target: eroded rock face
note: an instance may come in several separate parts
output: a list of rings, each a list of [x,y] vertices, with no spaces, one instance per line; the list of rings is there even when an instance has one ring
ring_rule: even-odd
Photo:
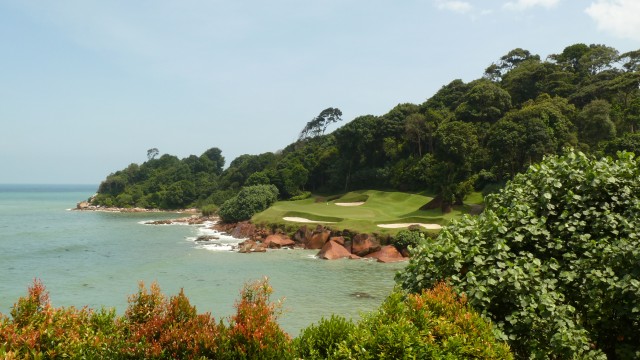
[[[340,236],[334,236],[329,239],[329,241],[334,241],[343,246],[345,246],[345,241],[344,237]]]
[[[317,255],[318,258],[324,259],[331,260],[343,258],[349,258],[352,254],[348,250],[338,243],[334,241],[328,241],[323,247]]]
[[[322,249],[329,239],[330,235],[331,235],[331,231],[320,227],[314,231],[310,239],[305,245],[305,249]]]
[[[366,234],[358,234],[353,237],[351,245],[351,253],[355,254],[362,257],[366,255],[380,250],[381,248],[380,243],[372,235]]]
[[[313,231],[310,229],[305,225],[301,227],[300,227],[296,233],[294,235],[294,241],[304,246],[311,238]]]
[[[380,262],[387,263],[391,262],[395,262],[407,260],[395,247],[391,245],[386,245],[388,246],[383,246],[380,250],[369,254],[363,257],[367,258],[373,258]]]
[[[253,236],[256,232],[256,226],[248,222],[239,222],[241,223],[237,223],[235,227],[229,231],[230,235],[236,238],[245,238]]]
[[[273,234],[275,235],[270,235],[265,239],[263,243],[266,247],[271,248],[293,247],[296,243],[288,237],[286,235],[278,234]]]

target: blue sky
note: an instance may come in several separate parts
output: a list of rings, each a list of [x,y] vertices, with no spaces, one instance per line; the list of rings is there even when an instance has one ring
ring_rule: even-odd
[[[146,150],[152,148],[181,157],[202,153],[213,146],[221,148],[228,164],[237,156],[278,150],[295,140],[306,123],[328,106],[342,109],[344,123],[364,114],[382,115],[400,102],[422,103],[444,85],[457,78],[468,81],[481,77],[486,66],[518,46],[545,57],[575,43],[604,44],[623,52],[640,49],[640,0],[494,0],[476,1],[418,0],[390,1],[370,0],[266,1],[164,0],[118,1],[64,0],[54,1],[0,0],[0,183],[69,183],[98,184],[107,174],[146,160]]]

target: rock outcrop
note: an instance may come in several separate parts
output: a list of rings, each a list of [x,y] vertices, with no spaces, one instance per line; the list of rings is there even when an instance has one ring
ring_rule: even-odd
[[[379,251],[374,252],[363,257],[366,258],[371,258],[375,259],[379,262],[388,263],[393,262],[397,262],[407,260],[393,245],[387,245],[382,247]]]
[[[343,246],[344,248],[345,244],[345,240],[344,237],[340,236],[334,236],[329,239],[329,241],[334,241]]]
[[[253,240],[247,240],[241,243],[240,243],[238,248],[238,252],[243,253],[264,252],[266,252],[266,247],[263,243],[259,243]]]
[[[343,258],[348,258],[352,255],[346,248],[335,241],[328,241],[323,247],[317,255],[318,258],[330,260],[338,259]]]
[[[366,255],[380,250],[381,248],[380,243],[376,240],[374,236],[369,234],[358,234],[354,236],[351,242],[351,253],[355,254],[362,257]]]
[[[296,245],[295,241],[291,240],[288,236],[280,234],[275,234],[267,236],[263,243],[267,248],[274,248],[293,247]]]
[[[319,227],[314,231],[309,239],[305,244],[305,249],[322,249],[325,244],[328,241],[331,234],[331,231],[321,226],[317,226]]]

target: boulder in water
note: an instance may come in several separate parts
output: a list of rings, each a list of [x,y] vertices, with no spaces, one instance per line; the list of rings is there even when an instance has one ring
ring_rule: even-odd
[[[317,257],[322,259],[331,260],[343,258],[349,258],[352,254],[348,250],[338,243],[334,241],[328,241],[323,247],[317,255]]]
[[[267,236],[267,237],[263,243],[266,247],[271,248],[293,247],[296,243],[288,237],[289,236],[278,234],[274,234],[276,235],[271,235]]]
[[[383,247],[378,251],[366,255],[365,258],[371,258],[375,259],[379,262],[387,263],[394,262],[403,261],[407,259],[392,245],[388,245]]]
[[[366,255],[380,250],[381,248],[380,243],[372,235],[366,234],[358,234],[353,237],[351,245],[351,253],[355,254],[362,257]]]

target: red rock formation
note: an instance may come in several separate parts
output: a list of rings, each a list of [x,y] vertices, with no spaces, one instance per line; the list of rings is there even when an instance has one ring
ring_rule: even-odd
[[[383,246],[379,251],[363,256],[366,258],[375,258],[379,262],[387,263],[391,262],[395,262],[407,260],[402,255],[395,247],[391,245]]]
[[[254,238],[257,233],[256,225],[246,221],[233,224],[227,224],[219,223],[214,225],[213,228],[221,232],[225,232],[232,236],[236,238]]]
[[[293,247],[296,243],[285,235],[279,234],[273,234],[275,235],[270,235],[266,237],[266,239],[263,243],[266,247],[271,248]]]
[[[343,246],[345,246],[345,241],[344,237],[340,236],[334,236],[330,238],[329,241],[334,241]]]
[[[317,255],[318,258],[324,259],[331,260],[343,258],[349,258],[352,254],[348,250],[338,243],[334,241],[328,241],[323,247]]]
[[[310,229],[305,225],[304,225],[299,228],[297,232],[295,233],[293,238],[296,243],[301,244],[304,246],[304,244],[308,243],[311,238],[313,231]]]
[[[327,242],[331,234],[331,231],[320,227],[314,231],[310,239],[305,245],[305,249],[322,249]]]
[[[372,235],[366,234],[359,234],[353,237],[351,247],[351,253],[355,254],[359,256],[364,256],[370,253],[375,252],[381,249],[379,242]]]

